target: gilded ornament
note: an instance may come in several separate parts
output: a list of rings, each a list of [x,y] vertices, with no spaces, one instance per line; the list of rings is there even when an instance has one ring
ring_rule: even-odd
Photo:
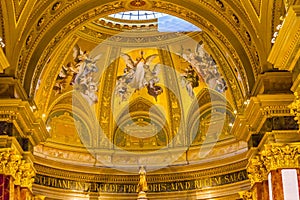
[[[23,163],[22,168],[22,174],[20,182],[21,187],[26,187],[30,189],[32,189],[32,185],[34,181],[35,172],[31,164],[29,163]]]
[[[222,1],[220,0],[215,0],[215,3],[223,10],[225,10],[225,7]]]
[[[7,149],[0,153],[0,161],[1,165],[0,169],[0,173],[2,173],[6,175],[10,175],[14,177],[15,177],[17,171],[21,162],[21,156],[17,154],[16,153],[15,151],[8,149]]]
[[[138,192],[138,194],[144,193],[148,191],[148,188],[146,178],[146,171],[144,167],[145,166],[141,166],[139,172],[139,181],[136,192]]]
[[[281,145],[269,144],[271,145],[265,145],[265,149],[261,152],[261,159],[266,167],[268,171],[286,168],[299,168],[299,155],[300,151],[298,147],[299,146],[283,145],[285,146]]]
[[[142,0],[133,0],[135,1],[131,1],[130,4],[132,6],[137,7],[141,7],[146,5],[146,2]]]
[[[265,167],[263,162],[259,156],[257,156],[252,159],[251,158],[250,164],[247,168],[248,176],[251,182],[251,185],[253,185],[258,182],[263,182],[261,181],[267,180],[268,173],[266,167]]]
[[[294,95],[295,95],[295,99],[294,102],[291,103],[288,107],[290,110],[291,114],[295,116],[294,119],[294,121],[295,119],[300,126],[300,123],[300,98],[298,92],[295,92]]]
[[[61,7],[62,3],[63,2],[58,2],[54,3],[51,9],[51,11],[55,12]]]
[[[0,155],[0,173],[11,176],[14,178],[14,184],[16,185],[20,185],[23,187],[28,187],[30,190],[34,181],[35,172],[31,163],[26,163],[26,161],[22,160],[22,156],[17,154],[15,150],[9,149],[2,149]]]
[[[251,191],[242,191],[244,192],[239,192],[240,196],[243,200],[252,200],[253,199],[252,195],[253,196]]]

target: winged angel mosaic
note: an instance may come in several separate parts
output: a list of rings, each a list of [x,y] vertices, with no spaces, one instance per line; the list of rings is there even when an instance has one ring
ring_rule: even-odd
[[[183,87],[185,87],[190,97],[194,99],[195,95],[193,89],[194,88],[199,86],[199,81],[205,82],[208,87],[217,91],[221,93],[225,92],[227,88],[226,82],[223,77],[219,72],[218,66],[212,56],[207,53],[204,49],[204,45],[201,41],[197,46],[194,52],[190,49],[184,49],[183,46],[179,54],[189,65],[180,76],[181,82]]]
[[[63,93],[68,87],[68,85],[74,86],[74,89],[80,92],[81,94],[87,101],[91,105],[98,101],[97,92],[98,84],[95,77],[97,72],[99,71],[96,63],[102,55],[101,54],[94,57],[91,57],[87,51],[82,51],[78,45],[75,45],[73,49],[73,61],[68,63],[66,66],[63,65],[61,70],[57,77],[55,85],[53,89],[55,90],[55,95]]]
[[[153,54],[145,58],[144,57],[144,52],[142,51],[140,56],[133,60],[130,55],[122,52],[121,57],[125,62],[126,66],[122,75],[118,76],[116,85],[115,94],[120,97],[120,102],[127,101],[131,94],[143,88],[147,88],[148,94],[154,97],[157,102],[157,96],[161,94],[163,91],[162,87],[156,85],[159,81],[158,77],[160,70],[160,65],[156,64],[152,70],[150,66],[154,59],[158,57],[158,54]]]

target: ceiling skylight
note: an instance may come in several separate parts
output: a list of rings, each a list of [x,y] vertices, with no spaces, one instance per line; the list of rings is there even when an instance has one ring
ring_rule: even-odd
[[[158,31],[161,32],[186,32],[201,31],[201,29],[187,21],[174,16],[163,13],[158,12],[139,10],[135,10],[137,11],[132,11],[122,12],[114,14],[108,16],[117,19],[128,20],[132,20],[136,22],[138,20],[146,20],[157,19],[157,23]]]
[[[150,11],[146,11],[138,10],[136,11],[132,11],[122,12],[110,15],[109,16],[114,18],[128,20],[143,20],[158,19],[160,17],[165,16],[165,14],[157,12]]]

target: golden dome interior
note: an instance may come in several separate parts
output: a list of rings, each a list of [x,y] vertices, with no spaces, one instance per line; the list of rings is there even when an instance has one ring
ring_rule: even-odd
[[[245,199],[241,192],[249,190],[251,194],[257,192],[253,183],[264,183],[261,177],[255,175],[255,167],[268,171],[281,168],[294,168],[299,161],[287,162],[296,164],[290,166],[283,164],[270,167],[267,163],[265,153],[274,147],[283,148],[282,153],[298,147],[299,76],[299,1],[258,1],[254,0],[236,1],[223,0],[199,1],[138,0],[122,1],[73,0],[17,1],[0,1],[0,104],[0,137],[1,155],[21,155],[24,163],[34,166],[28,184],[32,195],[41,195],[46,200],[69,199],[135,199],[137,191],[137,171],[144,165],[148,174],[149,189],[148,194],[153,199],[211,199],[221,200],[232,199]],[[14,173],[15,184],[22,184]]]
[[[97,160],[97,155],[104,151],[108,151],[112,154],[109,158],[108,165],[127,165],[135,168],[140,165],[161,166],[161,159],[157,164],[156,154],[162,154],[167,155],[165,165],[172,165],[177,162],[184,164],[204,159],[207,152],[199,153],[193,159],[180,157],[189,152],[189,148],[200,149],[206,146],[226,146],[237,145],[232,151],[239,151],[245,149],[231,132],[236,114],[243,109],[245,96],[248,86],[246,77],[242,77],[238,69],[230,64],[220,48],[205,31],[185,32],[160,32],[156,26],[150,28],[146,26],[148,20],[143,20],[141,27],[128,30],[121,30],[113,29],[114,33],[111,37],[96,42],[90,38],[92,34],[110,35],[112,30],[106,25],[95,25],[95,21],[85,24],[65,47],[57,49],[54,53],[59,57],[50,58],[39,79],[34,99],[38,106],[44,108],[47,128],[51,136],[45,143],[36,147],[36,154],[55,160],[68,161],[62,150],[73,155],[69,160],[80,159],[84,154],[88,159],[91,166],[96,162],[104,162]],[[171,160],[167,159],[169,151],[177,151]],[[142,163],[146,152],[149,156],[147,163]],[[53,70],[52,66],[56,66],[55,77],[49,70]],[[128,152],[128,160],[126,164],[124,152]],[[51,84],[48,82],[51,73]],[[43,90],[47,84],[47,91]],[[117,157],[118,152],[123,155]],[[139,156],[136,152],[143,153]],[[74,153],[74,148],[78,154]]]

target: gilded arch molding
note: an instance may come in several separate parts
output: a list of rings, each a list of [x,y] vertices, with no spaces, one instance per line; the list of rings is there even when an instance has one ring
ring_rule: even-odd
[[[86,5],[83,1],[61,1],[59,5],[53,4],[47,8],[41,16],[45,16],[44,20],[38,20],[40,25],[39,30],[32,23],[32,31],[29,31],[27,38],[20,52],[18,67],[15,75],[23,81],[24,87],[28,94],[32,96],[36,86],[40,74],[52,53],[60,43],[62,39],[70,36],[87,22],[112,13],[128,10],[125,6],[124,2],[117,1],[113,2],[107,1],[101,1],[101,4],[95,0]],[[257,64],[249,46],[249,41],[247,41],[248,36],[243,36],[239,31],[243,25],[236,26],[236,18],[231,21],[221,12],[223,8],[218,3],[219,1],[215,2],[215,5],[206,3],[205,1],[200,1],[197,5],[190,2],[183,1],[172,3],[168,1],[151,1],[152,6],[146,9],[168,13],[182,18],[194,23],[205,31],[213,34],[217,40],[221,41],[234,59],[236,65],[245,69],[248,76],[248,81],[251,89],[258,73]],[[51,19],[46,19],[49,12],[56,12]],[[208,16],[206,20],[198,14],[198,13]],[[230,38],[231,44],[227,38]],[[221,19],[223,23],[219,23]],[[224,34],[219,31],[222,30]],[[216,8],[219,6],[219,10]]]

